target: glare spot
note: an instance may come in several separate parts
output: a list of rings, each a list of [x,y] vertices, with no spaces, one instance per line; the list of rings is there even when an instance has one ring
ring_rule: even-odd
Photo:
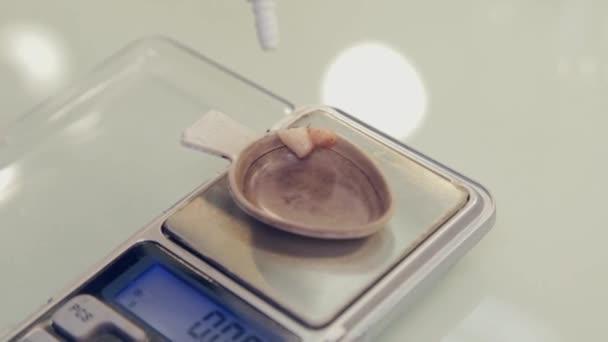
[[[65,128],[66,134],[76,143],[80,143],[91,140],[98,136],[100,132],[100,128],[101,116],[98,111],[94,111],[89,113],[78,119]]]
[[[598,69],[598,65],[597,61],[594,57],[590,56],[584,56],[586,57],[581,57],[579,61],[579,69],[581,74],[588,77],[593,75],[597,73]]]
[[[427,106],[427,94],[421,78],[412,64],[399,53],[387,46],[379,43],[363,43],[354,46],[344,51],[331,63],[324,76],[321,95],[323,103],[341,109],[384,132],[396,138],[405,138],[414,132],[422,122]]]
[[[26,26],[20,27],[13,27],[6,29],[2,32],[2,47],[9,62],[13,64],[23,79],[26,84],[35,90],[43,90],[57,85],[65,76],[67,64],[63,46],[58,39],[48,32],[42,29]]]
[[[0,203],[4,202],[14,195],[18,189],[18,168],[14,165],[10,165],[0,169]]]

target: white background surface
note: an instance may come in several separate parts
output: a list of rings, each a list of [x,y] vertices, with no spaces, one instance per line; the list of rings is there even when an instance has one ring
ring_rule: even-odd
[[[403,1],[323,0],[295,1],[277,0],[282,39],[279,50],[268,53],[257,48],[249,4],[244,1],[75,1],[24,1],[0,1],[0,125],[6,124],[43,99],[86,74],[95,65],[127,43],[144,35],[168,35],[202,52],[298,104],[324,103],[340,106],[399,137],[413,147],[483,183],[496,195],[499,217],[493,231],[456,266],[431,292],[392,324],[381,341],[608,341],[605,309],[608,305],[608,259],[605,200],[607,185],[606,135],[608,100],[608,6],[600,1],[583,0],[541,1]],[[369,110],[370,105],[381,105],[381,113]],[[10,227],[0,227],[2,234],[12,234]]]

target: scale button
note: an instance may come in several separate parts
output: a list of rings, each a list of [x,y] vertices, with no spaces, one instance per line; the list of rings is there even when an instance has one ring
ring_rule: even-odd
[[[61,342],[61,340],[52,335],[48,332],[47,331],[40,328],[34,328],[34,329],[21,339],[20,338],[19,342]]]
[[[147,340],[144,331],[91,295],[80,295],[71,299],[54,313],[52,317],[53,323],[57,330],[71,338],[78,341],[91,341],[97,336],[109,332],[114,332],[130,341],[142,342]]]

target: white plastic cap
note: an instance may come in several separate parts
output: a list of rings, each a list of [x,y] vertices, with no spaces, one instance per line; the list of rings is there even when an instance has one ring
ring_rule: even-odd
[[[278,22],[275,10],[276,6],[274,0],[250,0],[252,4],[255,17],[257,33],[259,42],[263,49],[274,49],[278,47],[279,43],[279,31]]]

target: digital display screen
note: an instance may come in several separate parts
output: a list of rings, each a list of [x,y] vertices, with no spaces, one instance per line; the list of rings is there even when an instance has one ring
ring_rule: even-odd
[[[262,342],[278,340],[258,328],[252,326],[241,319],[191,285],[181,279],[159,264],[155,264],[144,271],[123,289],[117,293],[114,299],[117,303],[172,341],[213,342],[233,341],[238,342]]]

